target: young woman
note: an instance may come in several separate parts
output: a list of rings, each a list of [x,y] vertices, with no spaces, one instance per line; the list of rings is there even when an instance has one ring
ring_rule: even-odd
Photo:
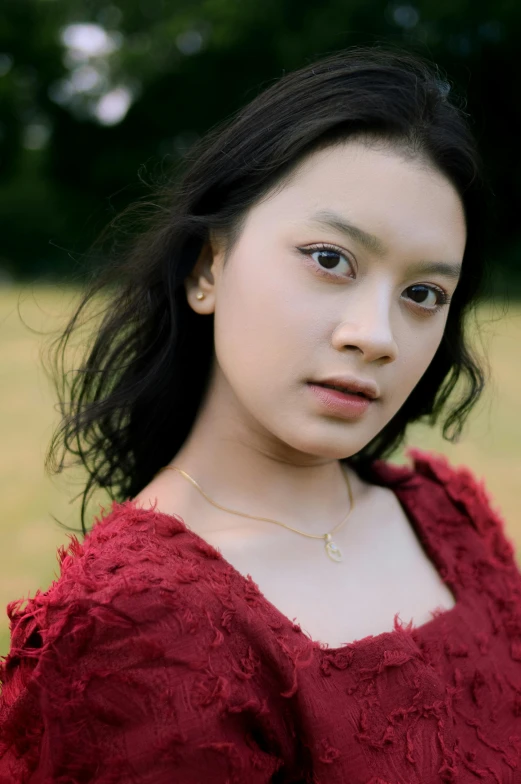
[[[49,451],[76,454],[89,473],[84,499],[95,486],[109,489],[112,500],[87,533],[82,509],[83,540],[60,549],[61,577],[21,609],[21,601],[10,603],[12,647],[3,665],[0,710],[0,782],[262,783],[427,784],[434,782],[513,782],[521,780],[521,577],[502,521],[471,474],[426,451],[411,450],[409,466],[386,462],[414,420],[444,418],[444,435],[454,438],[481,391],[484,377],[465,340],[465,318],[482,285],[483,194],[477,157],[464,115],[450,99],[436,69],[411,56],[371,49],[342,52],[285,76],[191,149],[183,175],[162,196],[150,225],[91,285],[56,349],[58,357],[94,295],[107,294],[105,315],[70,389],[70,407]],[[452,394],[457,381],[464,383],[456,402]]]

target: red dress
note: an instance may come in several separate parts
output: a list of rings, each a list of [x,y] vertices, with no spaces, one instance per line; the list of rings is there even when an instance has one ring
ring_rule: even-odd
[[[521,781],[521,575],[500,517],[492,509],[484,489],[466,469],[453,469],[444,458],[411,449],[412,467],[377,461],[373,480],[395,492],[428,556],[457,599],[454,609],[440,611],[419,628],[395,622],[394,630],[331,649],[312,640],[263,596],[251,578],[245,578],[178,517],[137,507],[132,500],[113,504],[81,544],[74,536],[68,548],[59,548],[61,575],[44,594],[39,591],[22,611],[22,599],[8,604],[12,646],[0,669],[0,784],[207,784],[304,784],[431,784],[443,782],[511,784]]]

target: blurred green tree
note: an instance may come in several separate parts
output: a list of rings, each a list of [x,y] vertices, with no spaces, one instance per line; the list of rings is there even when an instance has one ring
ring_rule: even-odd
[[[129,202],[143,195],[143,180],[170,167],[199,135],[226,117],[286,71],[350,45],[388,42],[427,55],[444,69],[457,90],[466,94],[493,195],[488,252],[510,277],[519,275],[521,162],[518,132],[521,122],[521,60],[517,55],[521,4],[501,0],[492,6],[482,0],[429,0],[384,2],[377,0],[253,0],[51,0],[3,0],[0,15],[0,269],[19,278],[81,274],[82,254],[104,225]]]

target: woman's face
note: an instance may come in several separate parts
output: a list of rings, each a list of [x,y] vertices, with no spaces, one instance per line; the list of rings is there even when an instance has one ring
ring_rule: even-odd
[[[423,161],[407,159],[402,153],[350,140],[310,155],[284,186],[250,209],[241,235],[225,265],[223,251],[214,253],[210,281],[197,279],[207,298],[200,302],[191,294],[191,305],[201,313],[215,312],[215,374],[210,389],[226,399],[227,412],[239,417],[259,441],[281,457],[306,461],[310,457],[344,458],[355,454],[376,436],[401,407],[427,369],[441,341],[467,240],[463,206],[455,189],[446,178]],[[318,398],[309,383],[335,376],[347,376],[374,384],[379,394],[360,415],[342,415]]]

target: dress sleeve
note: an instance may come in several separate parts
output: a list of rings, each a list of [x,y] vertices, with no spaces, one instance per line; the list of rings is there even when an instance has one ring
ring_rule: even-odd
[[[282,762],[257,744],[251,724],[251,714],[240,709],[246,695],[234,694],[230,674],[230,651],[203,606],[191,607],[181,585],[155,583],[148,572],[127,571],[123,566],[108,583],[96,589],[80,568],[75,571],[74,591],[52,591],[34,598],[12,627],[11,651],[0,671],[3,690],[0,696],[0,784],[121,784],[175,784],[242,782],[267,784]],[[36,628],[45,616],[45,630]]]
[[[463,512],[483,542],[494,561],[495,565],[499,565],[517,578],[519,574],[514,543],[507,531],[505,522],[501,512],[487,488],[483,479],[478,479],[467,466],[453,466],[444,455],[432,453],[414,448],[407,449],[407,455],[413,459],[416,470],[441,484],[456,507]]]

